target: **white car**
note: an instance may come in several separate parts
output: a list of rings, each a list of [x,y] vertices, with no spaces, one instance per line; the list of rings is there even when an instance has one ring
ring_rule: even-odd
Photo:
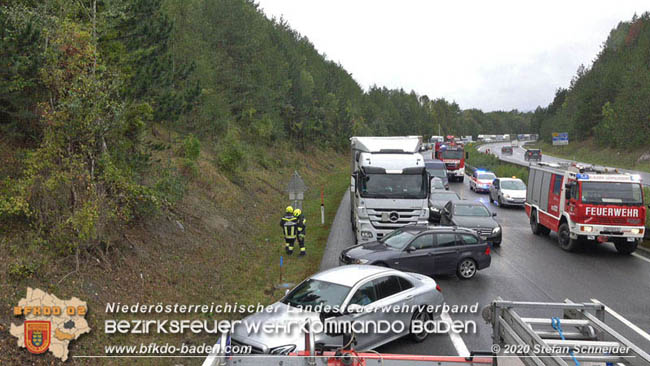
[[[491,172],[482,170],[476,170],[472,175],[470,181],[469,180],[470,190],[477,192],[489,192],[490,187],[492,186],[492,182],[497,178],[495,174]]]
[[[514,178],[498,178],[494,180],[489,190],[489,196],[490,202],[496,202],[500,207],[507,206],[523,206],[526,199],[526,184],[521,179]]]

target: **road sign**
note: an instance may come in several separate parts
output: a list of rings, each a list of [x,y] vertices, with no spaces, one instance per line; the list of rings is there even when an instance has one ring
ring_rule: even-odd
[[[552,135],[552,145],[568,145],[569,141],[567,132],[557,133],[559,132],[553,132]]]
[[[297,171],[294,172],[286,190],[289,194],[289,200],[294,202],[294,207],[302,209],[302,202],[304,199],[304,194],[308,189],[308,188],[301,177]]]

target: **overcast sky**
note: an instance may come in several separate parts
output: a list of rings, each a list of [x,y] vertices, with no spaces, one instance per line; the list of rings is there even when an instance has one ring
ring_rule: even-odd
[[[649,1],[558,1],[552,0],[522,1],[350,0],[257,0],[268,17],[284,17],[292,27],[310,40],[320,52],[344,67],[364,89],[374,84],[391,88],[403,88],[434,98],[443,97],[457,102],[463,108],[479,108],[485,111],[517,109],[527,111],[550,103],[558,86],[567,87],[580,64],[590,65],[610,32],[620,21],[630,20],[635,12],[639,15],[650,9]]]

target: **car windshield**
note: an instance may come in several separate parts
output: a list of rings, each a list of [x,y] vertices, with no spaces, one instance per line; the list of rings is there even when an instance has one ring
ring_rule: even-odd
[[[431,184],[434,189],[445,189],[444,184],[439,178],[434,178],[436,179],[433,179]]]
[[[454,211],[454,216],[463,216],[482,217],[486,217],[490,216],[490,212],[484,206],[480,205],[456,205]]]
[[[408,231],[396,230],[391,233],[382,239],[381,242],[387,246],[396,249],[401,249],[405,247],[408,242],[414,237],[413,233]]]
[[[522,182],[524,181],[517,180],[513,180],[515,181],[501,181],[501,188],[507,190],[526,190],[526,185]]]
[[[368,174],[363,177],[361,184],[361,196],[368,198],[408,198],[419,199],[426,198],[427,194],[426,180],[424,179],[422,174]]]
[[[442,193],[435,193],[431,195],[431,200],[439,201],[443,201],[458,200],[460,199],[456,193],[450,192],[446,192]]]
[[[442,158],[447,159],[462,159],[463,157],[463,151],[461,150],[446,150],[442,152]]]
[[[481,180],[489,180],[491,181],[497,178],[496,177],[493,173],[479,173],[478,175],[478,179]]]
[[[426,169],[429,174],[434,177],[439,177],[441,178],[446,177],[446,172],[445,170],[441,168],[439,169],[431,167],[427,167]]]
[[[609,182],[588,182],[582,181],[582,203],[609,204],[616,204],[639,205],[643,205],[642,193],[640,184]]]
[[[288,294],[281,302],[290,306],[303,308],[307,307],[326,306],[340,306],[350,290],[350,287],[312,279],[310,279],[302,283]]]

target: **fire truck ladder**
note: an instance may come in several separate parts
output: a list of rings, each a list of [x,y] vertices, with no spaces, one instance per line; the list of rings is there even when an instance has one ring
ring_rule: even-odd
[[[309,330],[304,334],[305,350],[287,355],[276,356],[272,355],[230,355],[223,351],[231,342],[230,333],[222,333],[212,352],[205,360],[201,366],[267,366],[271,365],[280,366],[420,366],[490,366],[493,362],[492,357],[483,357],[488,355],[492,356],[492,352],[472,352],[469,357],[457,356],[436,356],[401,354],[382,354],[374,351],[358,352],[352,349],[344,350],[339,346],[337,351],[331,351],[318,350],[318,346],[315,342],[315,335],[312,330],[309,322],[305,327]],[[351,343],[351,339],[342,338],[346,342]]]
[[[612,328],[611,324],[605,323],[605,317],[614,318],[624,325],[626,330],[636,334],[650,342],[650,336],[617,313],[596,300],[590,303],[574,303],[567,299],[562,303],[527,302],[507,301],[498,298],[483,309],[483,319],[492,324],[494,349],[501,349],[494,361],[501,365],[549,366],[598,365],[619,365],[650,366],[650,355],[640,347],[636,345]],[[545,317],[523,317],[520,313],[525,310],[542,312]]]

